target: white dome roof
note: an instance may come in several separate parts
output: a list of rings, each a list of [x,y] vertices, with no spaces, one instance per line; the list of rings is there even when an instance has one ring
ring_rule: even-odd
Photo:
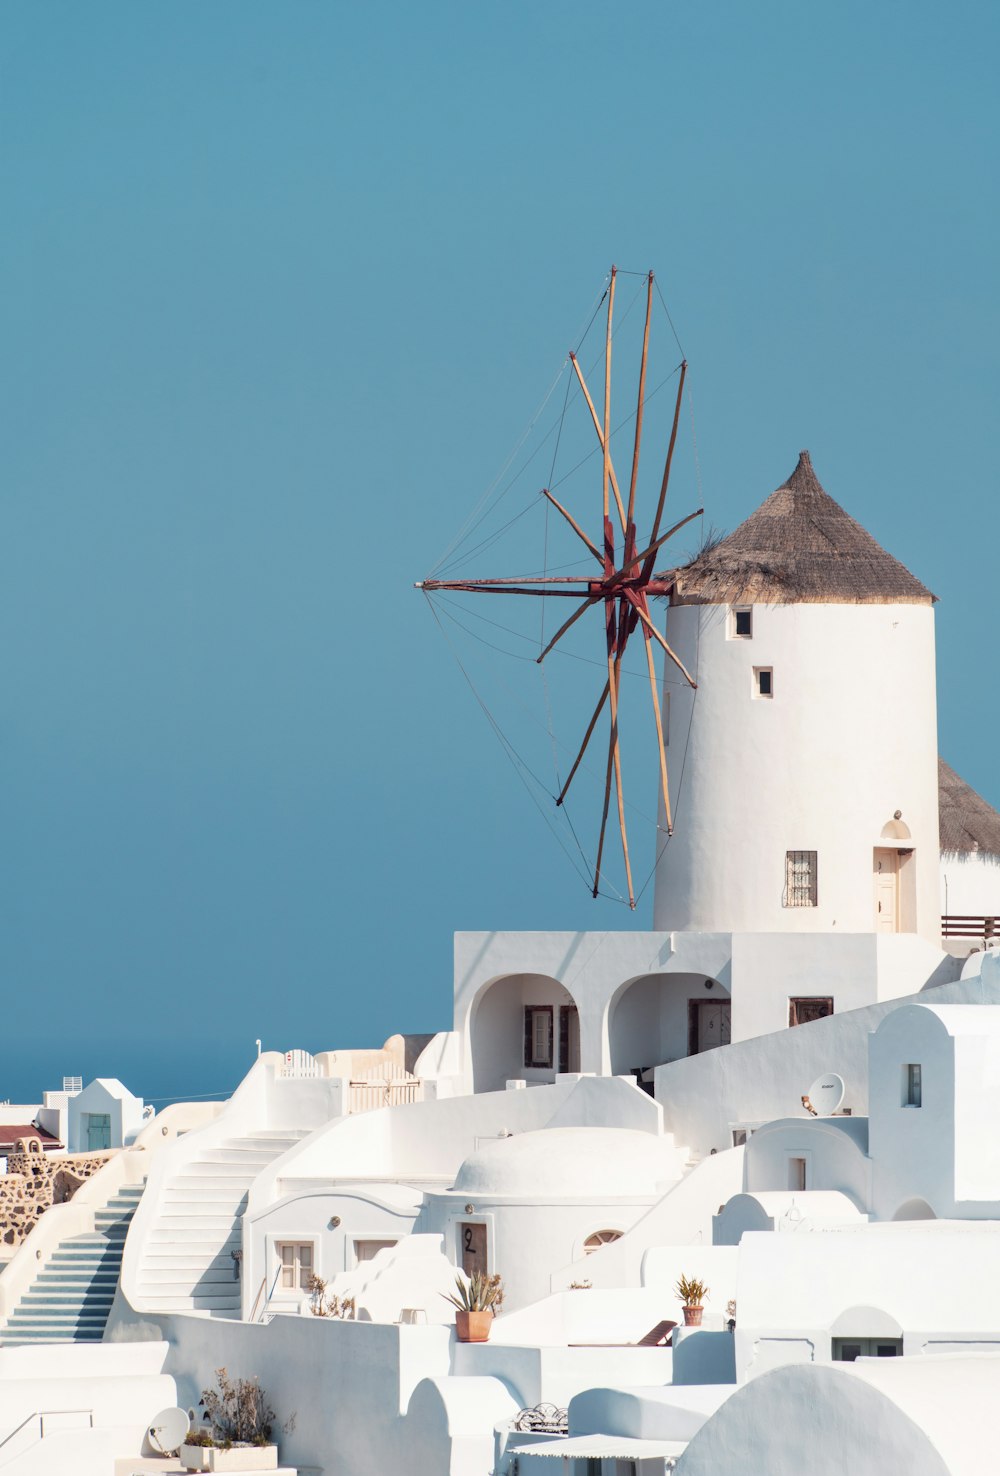
[[[588,1198],[652,1196],[682,1176],[670,1141],[638,1130],[591,1127],[568,1127],[534,1131],[485,1142],[463,1162],[455,1181],[454,1191],[483,1196],[521,1197]]]

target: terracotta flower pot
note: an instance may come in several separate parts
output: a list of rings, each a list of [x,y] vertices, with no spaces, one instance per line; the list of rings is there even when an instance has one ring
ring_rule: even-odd
[[[455,1320],[457,1337],[460,1342],[471,1343],[485,1342],[489,1339],[490,1329],[494,1315],[492,1311],[471,1311],[457,1310]]]
[[[703,1306],[689,1306],[685,1305],[683,1308],[684,1321],[686,1326],[702,1326]]]

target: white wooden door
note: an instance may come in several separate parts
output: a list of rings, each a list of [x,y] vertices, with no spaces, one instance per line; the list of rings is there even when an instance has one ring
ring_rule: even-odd
[[[875,927],[877,932],[893,933],[899,930],[899,886],[898,851],[888,848],[874,848]]]

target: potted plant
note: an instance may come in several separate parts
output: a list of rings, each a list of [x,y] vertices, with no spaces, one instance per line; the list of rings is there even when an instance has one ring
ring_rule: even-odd
[[[701,1326],[705,1300],[709,1299],[709,1288],[702,1280],[682,1274],[675,1288],[675,1293],[682,1304],[685,1326]]]
[[[503,1303],[503,1285],[499,1275],[488,1276],[481,1271],[474,1271],[467,1281],[460,1273],[456,1278],[457,1293],[445,1296],[456,1308],[455,1326],[458,1340],[462,1342],[484,1342],[488,1340],[492,1322]]]
[[[217,1388],[204,1391],[201,1402],[209,1423],[207,1428],[189,1432],[180,1448],[181,1463],[190,1471],[230,1472],[272,1470],[277,1469],[277,1446],[270,1442],[275,1416],[256,1377],[248,1379],[231,1379],[224,1367],[216,1370]]]

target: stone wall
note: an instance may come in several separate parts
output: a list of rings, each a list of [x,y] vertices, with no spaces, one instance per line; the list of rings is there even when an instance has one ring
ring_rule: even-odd
[[[0,1245],[15,1248],[22,1244],[50,1204],[68,1201],[84,1181],[104,1165],[116,1150],[96,1154],[55,1156],[44,1152],[38,1139],[19,1139],[15,1151],[7,1156],[8,1173],[0,1176]]]

